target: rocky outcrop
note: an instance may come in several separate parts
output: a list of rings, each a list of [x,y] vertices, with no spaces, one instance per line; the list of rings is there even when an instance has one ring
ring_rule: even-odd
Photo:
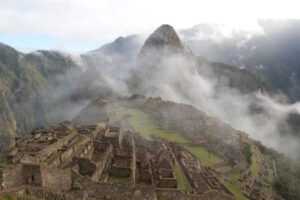
[[[177,53],[182,53],[184,48],[182,43],[179,37],[173,27],[165,24],[161,26],[152,33],[145,42],[143,46],[140,51],[140,57],[149,56],[151,56],[150,53],[157,53],[157,55],[164,56],[164,54]]]

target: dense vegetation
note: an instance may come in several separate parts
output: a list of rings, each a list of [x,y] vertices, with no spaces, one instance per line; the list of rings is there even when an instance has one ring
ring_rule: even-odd
[[[283,157],[284,156],[280,156],[280,157],[276,159],[277,167],[277,176],[274,182],[274,187],[278,193],[288,200],[299,200],[300,198],[300,192],[299,188],[300,184],[300,166],[299,162],[295,163],[295,162]]]
[[[251,165],[252,161],[252,158],[251,145],[247,143],[247,145],[246,143],[243,149],[243,152],[245,157],[248,164]]]

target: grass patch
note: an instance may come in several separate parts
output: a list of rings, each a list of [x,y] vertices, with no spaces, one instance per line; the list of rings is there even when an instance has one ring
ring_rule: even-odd
[[[109,182],[113,183],[122,184],[127,184],[129,182],[130,178],[126,177],[122,177],[110,176],[109,178]]]
[[[232,172],[229,176],[229,181],[224,182],[224,184],[234,195],[236,199],[237,200],[247,200],[249,199],[245,197],[242,192],[240,186],[240,182],[237,180],[240,178],[240,174],[237,170],[236,172]]]
[[[197,146],[189,144],[191,141],[180,134],[176,132],[164,129],[158,126],[157,122],[144,112],[136,109],[122,107],[118,106],[119,107],[114,107],[114,113],[117,113],[122,116],[116,117],[120,119],[126,115],[130,116],[129,121],[133,128],[143,136],[146,138],[151,139],[152,137],[156,137],[180,144],[192,153],[200,160],[202,164],[208,166],[212,166],[222,161],[219,157],[214,154],[209,152],[203,147],[198,145]]]
[[[181,191],[190,192],[192,191],[192,188],[187,178],[183,172],[179,164],[177,163],[176,163],[174,171],[178,184],[178,187]]]
[[[6,167],[7,165],[7,160],[5,156],[0,154],[0,170]]]
[[[200,160],[202,164],[208,166],[212,166],[220,162],[222,162],[222,158],[221,160],[219,157],[212,153],[208,152],[204,147],[198,146],[184,145],[186,149],[190,151],[193,154]]]
[[[129,116],[128,120],[133,128],[143,136],[149,139],[156,137],[164,139],[181,145],[197,157],[203,165],[212,166],[222,161],[223,160],[203,147],[199,145],[192,145],[190,140],[186,138],[182,135],[176,132],[164,129],[158,126],[158,123],[153,119],[146,113],[142,111],[136,109],[117,106],[113,108],[114,118],[117,119],[122,119],[125,115]],[[249,200],[242,194],[241,190],[239,181],[238,181],[240,174],[239,172],[234,172],[224,184],[235,196],[237,200]],[[191,191],[192,189],[180,167],[177,163],[176,165],[174,171],[174,172],[178,181],[178,186],[180,190],[185,191]]]
[[[181,143],[189,143],[189,140],[188,140],[179,134],[175,132],[163,129],[158,126],[156,122],[145,113],[142,111],[135,109],[118,106],[114,106],[112,109],[114,110],[110,112],[111,117],[115,120],[119,120],[123,118],[125,116],[129,116],[129,122],[134,129],[138,132],[144,137],[150,139],[153,137],[158,137],[172,142]]]
[[[0,200],[13,200],[16,198],[14,198],[10,195],[5,195],[2,197],[0,197]]]
[[[259,174],[261,162],[262,162],[261,157],[262,156],[258,149],[255,145],[251,145],[251,150],[252,154],[251,159],[251,167],[250,165],[251,174],[254,176],[258,176]]]
[[[246,143],[243,149],[243,153],[245,157],[248,164],[251,165],[252,161],[252,156],[251,145],[247,143]]]
[[[139,132],[142,136],[144,136],[148,138],[157,137],[173,142],[180,143],[188,143],[189,141],[182,136],[174,132],[167,130],[162,129],[156,125],[155,121],[149,117],[146,113],[143,112],[138,110],[134,110],[130,109],[129,112],[130,116],[131,116],[129,120],[134,129]]]

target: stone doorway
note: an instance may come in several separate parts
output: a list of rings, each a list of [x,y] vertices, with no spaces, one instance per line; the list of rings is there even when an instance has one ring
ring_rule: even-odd
[[[42,180],[40,166],[38,165],[24,165],[23,168],[23,174],[25,182],[25,184],[31,185],[34,186],[41,186],[42,184]]]

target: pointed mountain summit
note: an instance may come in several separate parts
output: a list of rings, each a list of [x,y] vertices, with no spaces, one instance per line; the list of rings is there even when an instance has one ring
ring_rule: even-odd
[[[142,56],[151,54],[156,53],[154,54],[159,54],[164,53],[162,54],[171,53],[183,53],[184,51],[184,47],[179,37],[173,27],[169,25],[163,24],[165,25],[162,25],[151,34],[145,42],[142,48],[141,47],[140,55],[138,56]]]
[[[134,94],[153,95],[157,95],[161,88],[160,87],[161,82],[165,81],[164,77],[168,77],[171,73],[171,67],[174,71],[174,72],[184,67],[188,69],[195,66],[194,60],[195,61],[197,60],[193,57],[192,53],[187,51],[173,27],[169,25],[162,25],[152,33],[146,40],[137,58],[137,67],[133,70],[131,75],[128,81],[129,88]]]

